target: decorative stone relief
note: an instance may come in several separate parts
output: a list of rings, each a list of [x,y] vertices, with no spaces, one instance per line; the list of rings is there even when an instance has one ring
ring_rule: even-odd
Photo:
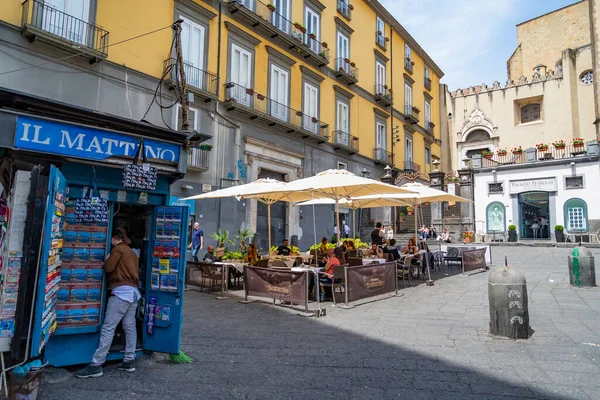
[[[519,79],[519,85],[523,85],[528,83],[527,77],[523,76]]]
[[[536,73],[534,73],[533,77],[532,82],[539,82],[540,80],[540,75],[537,71]]]
[[[483,92],[487,92],[488,91],[488,87],[487,84],[483,83],[482,83],[480,87],[482,89],[479,91]]]
[[[506,82],[506,86],[504,87],[511,87],[515,86],[515,84],[514,80],[510,79]]]
[[[491,135],[494,130],[494,126],[491,120],[484,115],[478,104],[475,104],[475,108],[471,113],[469,117],[463,124],[459,133],[459,139],[462,135],[462,141],[466,138],[465,134],[469,133],[473,128],[477,127],[478,129],[482,129],[486,131]]]
[[[555,75],[554,71],[552,70],[548,70],[547,75],[546,73],[547,79],[554,79]]]
[[[562,63],[558,64],[557,63],[557,67],[556,74],[555,74],[557,78],[561,78],[563,75],[563,68]]]

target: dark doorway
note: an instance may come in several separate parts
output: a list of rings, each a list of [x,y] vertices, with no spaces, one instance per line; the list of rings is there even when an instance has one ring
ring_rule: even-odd
[[[519,194],[518,201],[519,199],[520,231],[520,235],[522,239],[550,239],[549,202],[549,192],[528,192]]]
[[[287,217],[287,203],[283,202],[277,202],[271,205],[271,244],[274,246],[281,244],[286,235],[287,227],[286,223]],[[266,204],[258,202],[257,211],[257,231],[264,240],[260,243],[265,250],[268,245],[268,212]],[[270,178],[283,182],[285,178],[283,174],[262,169],[258,177],[259,179]]]

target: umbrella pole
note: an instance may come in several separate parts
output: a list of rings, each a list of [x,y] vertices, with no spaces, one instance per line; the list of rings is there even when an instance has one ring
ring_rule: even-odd
[[[270,256],[271,248],[271,205],[270,201],[267,205],[268,209],[268,253]]]
[[[335,225],[337,226],[340,222],[339,217],[339,199],[336,198],[336,221]],[[338,247],[338,245],[340,242],[341,231],[340,226],[338,226],[338,230],[336,247]]]
[[[352,217],[353,223],[353,241],[356,237],[356,229],[355,231],[356,223],[355,219],[356,213],[355,215],[356,208],[353,208],[353,219]]]

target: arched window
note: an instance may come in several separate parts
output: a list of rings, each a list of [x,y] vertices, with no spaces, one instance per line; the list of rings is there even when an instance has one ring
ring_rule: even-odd
[[[569,233],[574,232],[588,232],[588,218],[587,205],[584,200],[577,198],[573,198],[566,201],[564,205],[564,210],[565,228]]]
[[[486,228],[487,233],[501,232],[505,232],[506,228],[505,207],[503,203],[499,202],[492,202],[487,206],[486,211]]]
[[[521,108],[521,123],[525,123],[535,121],[541,119],[541,107],[539,103],[535,103],[526,105]]]
[[[469,134],[466,139],[466,142],[475,142],[488,140],[491,138],[490,137],[489,133],[484,130],[480,129],[476,129],[478,130],[475,130],[470,133]]]

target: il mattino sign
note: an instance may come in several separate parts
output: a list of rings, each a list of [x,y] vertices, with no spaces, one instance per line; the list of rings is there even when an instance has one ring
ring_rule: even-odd
[[[88,159],[103,160],[113,156],[120,157],[134,157],[141,139],[126,134],[41,119],[19,116],[17,122],[15,144],[16,148]],[[144,143],[147,158],[178,163],[180,147],[176,144],[163,142],[145,138]]]

